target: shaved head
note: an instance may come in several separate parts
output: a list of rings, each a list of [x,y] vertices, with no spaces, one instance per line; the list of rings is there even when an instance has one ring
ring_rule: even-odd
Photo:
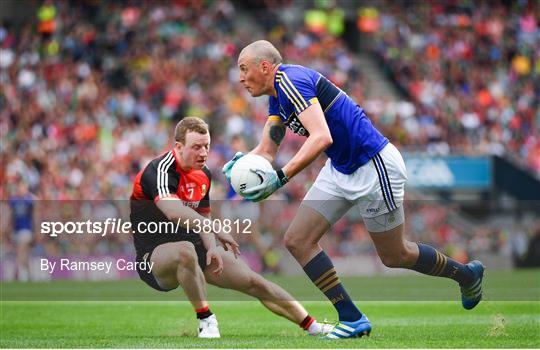
[[[243,48],[238,57],[238,66],[240,70],[239,80],[250,94],[255,97],[263,95],[275,95],[274,82],[275,75],[278,68],[282,62],[282,58],[278,50],[269,42],[265,40],[260,40],[252,43]]]
[[[264,40],[258,40],[246,46],[240,53],[239,58],[243,57],[258,64],[262,61],[268,61],[274,65],[278,64],[282,62],[282,58],[279,52],[271,42]]]

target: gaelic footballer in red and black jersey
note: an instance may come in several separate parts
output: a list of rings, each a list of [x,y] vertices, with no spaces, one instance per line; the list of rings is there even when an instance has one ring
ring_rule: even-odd
[[[205,165],[201,170],[192,169],[185,171],[181,168],[174,151],[174,149],[152,160],[136,177],[131,198],[131,218],[135,232],[134,236],[135,246],[138,254],[160,244],[184,240],[188,234],[183,227],[179,227],[177,232],[161,232],[153,234],[142,230],[136,230],[146,228],[150,222],[165,222],[169,221],[165,214],[155,205],[158,200],[171,197],[181,199],[183,204],[195,210],[200,214],[205,216],[210,213],[210,201],[209,194],[211,182],[211,173]]]

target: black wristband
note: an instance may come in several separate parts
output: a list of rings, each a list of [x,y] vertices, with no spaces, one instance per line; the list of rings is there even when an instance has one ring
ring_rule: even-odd
[[[281,181],[282,185],[285,185],[289,180],[289,178],[287,177],[282,169],[280,169],[276,171],[278,179]]]

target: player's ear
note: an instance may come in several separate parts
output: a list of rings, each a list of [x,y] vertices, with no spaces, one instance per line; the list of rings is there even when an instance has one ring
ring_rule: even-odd
[[[268,74],[266,73],[270,72],[270,63],[268,61],[264,61],[264,59],[261,63],[262,67],[262,70],[264,74]]]

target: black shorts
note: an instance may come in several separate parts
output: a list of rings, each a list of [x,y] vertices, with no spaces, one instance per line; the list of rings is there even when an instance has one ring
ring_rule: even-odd
[[[182,236],[186,238],[179,241],[186,241],[190,242],[194,245],[199,265],[203,271],[206,267],[206,253],[207,251],[203,244],[202,240],[198,234],[187,234]],[[157,282],[154,276],[151,271],[144,270],[140,270],[139,267],[142,264],[137,264],[137,271],[141,280],[148,284],[151,287],[157,290],[167,292],[176,288],[168,289],[163,289]],[[158,246],[152,246],[147,248],[142,251],[137,253],[137,262],[150,261],[154,250]]]

